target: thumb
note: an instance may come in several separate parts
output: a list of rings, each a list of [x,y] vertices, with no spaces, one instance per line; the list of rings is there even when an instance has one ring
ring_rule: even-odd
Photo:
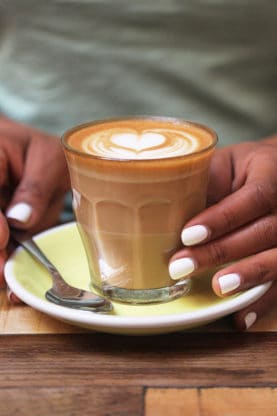
[[[54,146],[49,145],[49,141],[47,140],[36,140],[31,143],[26,156],[24,170],[22,177],[14,193],[6,212],[6,216],[10,224],[18,228],[25,229],[32,228],[41,221],[46,214],[47,209],[51,210],[51,206],[56,194],[57,199],[62,198],[65,192],[66,172],[67,171],[64,157],[62,151],[56,142]]]

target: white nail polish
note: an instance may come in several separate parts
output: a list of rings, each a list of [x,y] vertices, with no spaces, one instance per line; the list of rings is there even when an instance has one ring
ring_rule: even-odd
[[[200,242],[204,241],[208,236],[209,232],[207,228],[205,226],[201,225],[196,225],[184,229],[181,234],[181,239],[184,245],[187,246],[191,246]]]
[[[248,329],[256,322],[257,318],[257,314],[254,312],[249,312],[245,317],[245,319],[244,317],[246,329]]]
[[[6,216],[11,219],[14,219],[21,222],[26,222],[29,220],[32,213],[32,208],[29,204],[25,203],[18,203],[7,211]]]
[[[170,263],[169,268],[169,273],[171,277],[173,280],[177,280],[188,275],[193,272],[196,268],[194,261],[190,258],[182,258],[174,261]]]
[[[224,294],[228,293],[236,289],[240,286],[241,280],[240,276],[238,274],[234,273],[230,273],[222,276],[218,278],[218,281],[221,293]]]

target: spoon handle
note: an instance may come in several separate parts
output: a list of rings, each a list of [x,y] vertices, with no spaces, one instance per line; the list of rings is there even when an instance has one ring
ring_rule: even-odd
[[[13,235],[14,240],[15,240],[22,246],[34,257],[43,265],[49,270],[52,271],[58,271],[55,267],[45,255],[38,246],[33,239],[30,239],[22,241],[17,240]]]

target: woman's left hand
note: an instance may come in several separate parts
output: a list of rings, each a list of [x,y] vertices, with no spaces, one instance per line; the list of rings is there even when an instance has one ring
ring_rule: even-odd
[[[170,261],[169,269],[172,278],[177,279],[183,276],[193,277],[197,273],[214,266],[224,266],[213,276],[212,286],[215,293],[219,296],[224,297],[266,282],[272,281],[272,286],[261,298],[234,315],[237,327],[241,329],[247,329],[277,301],[277,136],[262,141],[243,143],[217,150],[212,160],[208,193],[208,208],[192,219],[184,227],[181,238],[185,247],[174,255]]]

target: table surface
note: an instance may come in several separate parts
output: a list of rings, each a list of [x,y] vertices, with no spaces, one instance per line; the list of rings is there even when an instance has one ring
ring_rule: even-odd
[[[51,415],[136,416],[191,416],[277,416],[277,305],[268,315],[261,319],[246,333],[237,332],[232,328],[230,316],[212,324],[191,330],[173,334],[143,337],[118,336],[91,332],[57,321],[25,305],[9,305],[4,291],[0,291],[0,364],[0,416],[20,415]]]

